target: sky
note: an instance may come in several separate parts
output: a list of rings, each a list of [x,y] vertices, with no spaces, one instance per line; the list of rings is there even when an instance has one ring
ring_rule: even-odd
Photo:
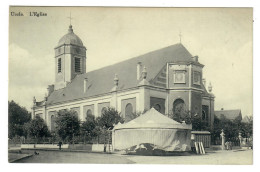
[[[68,7],[11,7],[9,12],[21,12],[25,16],[11,16],[9,13],[9,100],[13,100],[30,110],[35,95],[37,101],[41,101],[47,91],[47,86],[54,83],[54,47],[57,46],[59,39],[66,34],[70,23],[69,17],[71,12],[72,19],[71,23],[73,27],[74,33],[80,37],[87,49],[87,72],[165,47],[181,42],[179,34],[181,33],[181,41],[191,54],[199,56],[199,62],[205,65],[203,72],[203,76],[206,80],[206,88],[211,81],[215,97],[215,109],[241,109],[243,116],[252,115],[253,111],[252,107],[253,103],[252,67],[253,63],[252,56],[252,25],[253,21],[252,16],[252,8],[136,8]],[[29,16],[29,12],[40,12],[47,13],[47,16],[37,17]]]

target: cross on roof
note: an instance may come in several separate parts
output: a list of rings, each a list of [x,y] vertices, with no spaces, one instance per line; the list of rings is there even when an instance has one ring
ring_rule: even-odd
[[[70,16],[66,18],[69,18],[70,20],[70,26],[71,24],[71,20],[74,18],[71,17],[71,13],[70,11]]]
[[[180,39],[180,43],[181,43],[181,39],[182,35],[180,31],[179,35]]]

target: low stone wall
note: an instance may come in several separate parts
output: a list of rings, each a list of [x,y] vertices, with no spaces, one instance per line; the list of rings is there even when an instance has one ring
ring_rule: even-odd
[[[97,152],[103,152],[104,150],[104,145],[102,144],[71,144],[63,144],[62,147],[62,149],[75,150],[81,150]],[[59,147],[58,148],[57,144],[22,144],[21,147],[21,149],[58,149]]]
[[[69,149],[74,150],[83,150],[92,151],[92,144],[73,144],[75,145],[71,144],[69,145]]]
[[[35,149],[33,148],[38,149],[56,149],[60,148],[56,145],[58,144],[22,144],[21,147],[21,149]],[[69,144],[63,144],[62,147],[62,149],[67,149],[69,148]]]
[[[92,147],[92,151],[97,152],[103,152],[104,150],[104,144],[93,144]]]

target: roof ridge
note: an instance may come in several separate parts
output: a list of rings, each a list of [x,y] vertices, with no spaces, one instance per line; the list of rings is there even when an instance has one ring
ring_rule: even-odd
[[[169,45],[169,46],[154,50],[148,52],[143,54],[138,55],[122,61],[112,64],[96,69],[85,73],[88,73],[93,72],[98,70],[110,67],[114,65],[116,65],[122,63],[126,63],[128,61],[139,58],[140,57],[150,54],[151,54],[158,51],[163,51],[165,49],[172,47],[177,47],[178,45],[185,49],[187,52],[188,50],[180,43],[176,43],[178,44]]]
[[[215,110],[215,112],[218,111],[241,111],[241,109],[233,109],[229,110]]]

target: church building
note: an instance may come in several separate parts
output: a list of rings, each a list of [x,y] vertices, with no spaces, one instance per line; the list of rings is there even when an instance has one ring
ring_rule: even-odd
[[[211,83],[206,91],[206,82],[203,78],[203,69],[204,65],[200,63],[197,56],[192,56],[184,46],[180,43],[156,50],[147,53],[124,61],[92,71],[86,73],[86,55],[87,49],[80,38],[75,34],[70,24],[67,34],[62,37],[55,48],[55,70],[53,74],[55,75],[55,83],[47,88],[48,92],[43,101],[37,101],[34,97],[32,111],[32,118],[38,115],[45,120],[50,130],[54,130],[54,121],[56,113],[60,110],[65,109],[70,109],[76,111],[80,120],[84,121],[88,115],[93,115],[98,118],[106,108],[113,107],[119,112],[126,122],[132,119],[132,114],[142,112],[153,107],[163,114],[171,114],[184,109],[188,111],[192,116],[197,115],[203,120],[212,128],[214,119],[214,98]]]

